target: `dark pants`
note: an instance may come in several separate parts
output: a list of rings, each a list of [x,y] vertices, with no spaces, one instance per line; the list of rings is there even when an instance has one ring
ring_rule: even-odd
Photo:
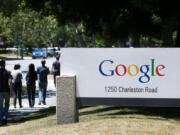
[[[60,76],[60,73],[54,73],[54,83],[56,87],[56,76]]]
[[[18,95],[19,105],[21,108],[22,104],[22,100],[21,96],[22,90],[22,83],[14,83],[13,86],[14,95],[13,98],[13,105],[16,106],[16,99]]]
[[[36,88],[34,84],[30,85],[27,85],[27,91],[29,104],[30,107],[33,107],[35,103],[35,88]]]

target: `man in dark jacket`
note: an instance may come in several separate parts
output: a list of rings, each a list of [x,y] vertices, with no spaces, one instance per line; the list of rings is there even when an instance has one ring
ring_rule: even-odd
[[[7,123],[7,119],[9,107],[10,95],[10,88],[12,92],[12,78],[11,73],[7,70],[5,68],[5,62],[4,60],[0,60],[0,126],[1,126]],[[3,107],[3,102],[5,99],[5,107]]]
[[[57,56],[56,57],[56,61],[53,62],[52,69],[54,77],[54,83],[56,87],[56,76],[60,76],[60,65],[59,58],[61,57]]]
[[[37,70],[38,77],[39,89],[39,93],[38,91],[39,95],[39,104],[40,106],[42,102],[45,106],[46,104],[46,94],[48,82],[48,78],[47,77],[50,72],[48,67],[45,66],[46,62],[47,61],[43,60],[41,62],[42,66],[38,67]]]

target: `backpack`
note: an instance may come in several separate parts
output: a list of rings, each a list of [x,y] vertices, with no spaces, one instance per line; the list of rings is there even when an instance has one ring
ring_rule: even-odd
[[[42,69],[40,72],[39,78],[41,82],[42,80],[42,82],[47,80],[47,73],[46,69]]]
[[[22,74],[20,73],[18,73],[15,79],[15,83],[20,83],[22,78]]]

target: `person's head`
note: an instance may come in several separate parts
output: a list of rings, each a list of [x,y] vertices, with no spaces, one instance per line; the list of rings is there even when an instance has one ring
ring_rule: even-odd
[[[30,64],[29,67],[29,72],[31,73],[35,71],[35,67],[34,64]]]
[[[56,56],[56,60],[60,61],[59,60],[60,56]]]
[[[42,66],[45,66],[46,62],[44,59],[41,61]]]
[[[0,62],[0,66],[1,68],[5,68],[5,60],[1,59]]]
[[[15,70],[17,70],[21,68],[20,64],[15,64],[14,69]]]

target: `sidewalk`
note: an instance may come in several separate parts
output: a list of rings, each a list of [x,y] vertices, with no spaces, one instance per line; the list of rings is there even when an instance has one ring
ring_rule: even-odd
[[[46,104],[48,105],[38,105],[39,101],[38,96],[38,91],[36,91],[35,105],[34,108],[29,108],[29,105],[27,95],[24,96],[22,100],[22,102],[23,108],[19,108],[18,101],[17,103],[17,107],[15,108],[12,106],[10,106],[9,113],[8,121],[11,122],[19,121],[31,114],[36,112],[43,111],[41,110],[49,108],[55,106],[56,106],[56,91],[53,80],[48,80],[48,87],[46,97]]]

